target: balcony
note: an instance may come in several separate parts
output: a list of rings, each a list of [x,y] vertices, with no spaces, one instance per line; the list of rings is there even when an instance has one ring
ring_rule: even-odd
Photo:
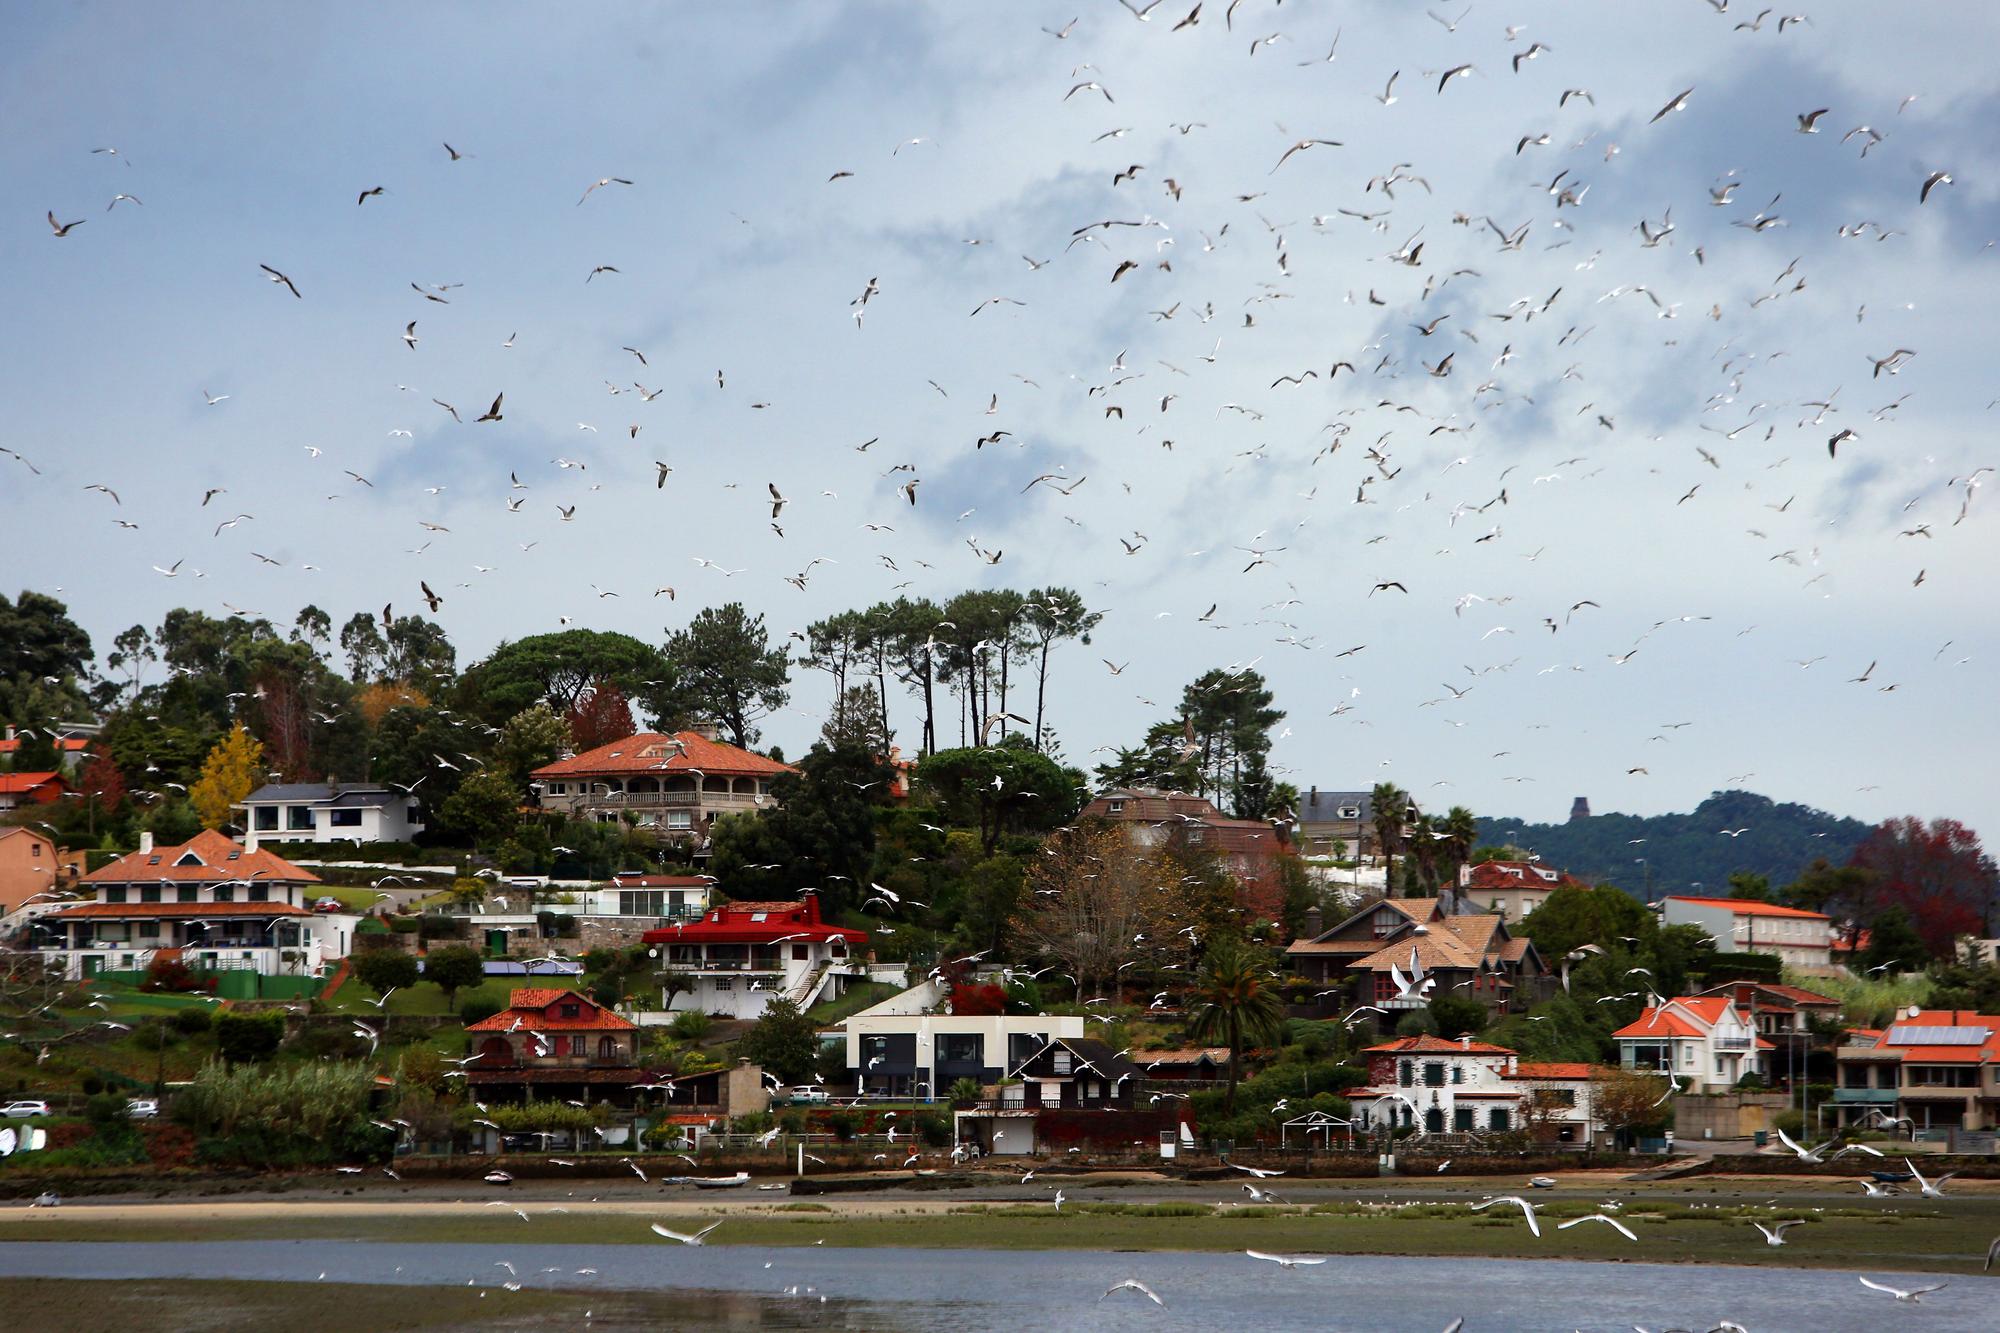
[[[743,793],[677,791],[628,793],[595,791],[585,794],[545,798],[550,805],[566,802],[578,809],[659,809],[664,808],[687,809],[701,808],[732,811],[762,808],[771,804],[770,798]]]
[[[1835,1087],[1833,1101],[1837,1104],[1854,1104],[1892,1106],[1898,1098],[1898,1090],[1894,1088],[1850,1087]]]
[[[1712,1042],[1716,1050],[1730,1052],[1742,1052],[1751,1050],[1754,1046],[1754,1039],[1747,1037],[1715,1037]]]

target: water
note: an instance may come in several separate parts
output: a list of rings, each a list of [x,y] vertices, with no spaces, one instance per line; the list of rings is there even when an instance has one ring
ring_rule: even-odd
[[[2000,1327],[2000,1279],[1958,1277],[1916,1306],[1861,1288],[1853,1272],[1450,1258],[1336,1257],[1321,1265],[1287,1271],[1239,1254],[648,1246],[403,1244],[310,1240],[218,1243],[0,1243],[0,1276],[102,1279],[236,1278],[298,1283],[335,1282],[493,1287],[509,1278],[497,1261],[512,1263],[523,1286],[593,1290],[688,1290],[776,1297],[792,1286],[830,1298],[827,1323],[850,1328],[1017,1332],[1026,1329],[1244,1329],[1432,1333],[1463,1316],[1467,1333],[1512,1330],[1710,1329],[1726,1317],[1754,1332],[1885,1333],[1907,1329],[1990,1330]],[[1165,1310],[1129,1290],[1100,1300],[1105,1289],[1130,1276],[1148,1284],[1166,1300]],[[1940,1278],[1869,1270],[1872,1279],[1907,1288]]]

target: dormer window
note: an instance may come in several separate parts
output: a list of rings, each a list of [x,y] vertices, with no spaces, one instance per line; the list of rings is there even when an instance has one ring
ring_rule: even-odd
[[[580,1006],[575,1003],[565,1003],[560,1008],[560,1016],[565,1019],[577,1019],[580,1015]]]
[[[1122,800],[1113,800],[1108,803],[1108,812],[1112,814],[1117,814],[1123,812],[1126,803]]]
[[[147,864],[152,865],[160,865],[163,858],[159,855],[154,855],[149,858]]]
[[[750,920],[753,922],[763,922],[767,920],[768,915],[766,912],[758,911],[750,914]]]
[[[178,867],[202,867],[206,865],[198,855],[191,851],[187,851],[175,861],[174,865]]]
[[[1343,806],[1339,808],[1338,817],[1342,819],[1358,819],[1360,815],[1359,807],[1355,806]]]
[[[228,854],[227,859],[233,861],[239,859],[241,854],[239,850],[231,850]]]

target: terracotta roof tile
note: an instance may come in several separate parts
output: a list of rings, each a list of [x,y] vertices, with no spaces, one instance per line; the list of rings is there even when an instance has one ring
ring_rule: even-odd
[[[590,1031],[620,1031],[636,1029],[635,1024],[571,990],[542,988],[520,988],[510,992],[509,1008],[468,1026],[467,1032],[537,1031],[567,1033]],[[548,1011],[564,999],[577,1002],[581,1011],[579,1017],[565,1018]]]
[[[672,734],[642,732],[533,770],[532,776],[539,779],[562,778],[607,773],[684,773],[694,770],[716,775],[772,777],[797,770],[777,761],[719,741],[710,740],[691,730]]]
[[[1588,1079],[1595,1077],[1602,1071],[1596,1066],[1586,1063],[1550,1062],[1522,1062],[1517,1064],[1513,1077],[1519,1079],[1556,1079],[1565,1080]]]
[[[254,878],[263,883],[320,883],[318,877],[262,848],[252,851],[213,830],[204,830],[184,844],[156,847],[150,852],[134,852],[82,878],[84,884],[223,883]],[[176,865],[191,852],[200,864]]]
[[[1723,908],[1737,915],[1782,917],[1826,921],[1831,919],[1823,914],[1794,909],[1749,899],[1724,899],[1670,895],[1665,901],[1705,907]]]
[[[1427,1035],[1400,1038],[1395,1041],[1365,1048],[1365,1053],[1415,1053],[1513,1055],[1513,1049],[1475,1041],[1468,1043]]]

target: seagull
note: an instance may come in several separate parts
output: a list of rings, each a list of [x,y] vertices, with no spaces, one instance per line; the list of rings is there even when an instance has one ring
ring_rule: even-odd
[[[1753,1220],[1752,1224],[1762,1233],[1768,1246],[1776,1248],[1785,1244],[1784,1233],[1789,1228],[1804,1224],[1807,1219],[1796,1219],[1779,1222],[1769,1227]]]
[[[1100,1297],[1101,1301],[1122,1290],[1131,1290],[1139,1292],[1164,1309],[1165,1303],[1159,1295],[1144,1283],[1136,1279],[1128,1278],[1109,1289]]]
[[[1943,1282],[1926,1286],[1905,1290],[1872,1281],[1863,1275],[1857,1279],[1866,1288],[1891,1294],[1896,1301],[1915,1304],[1920,1302],[1921,1295],[1942,1289],[1949,1284]]]
[[[1271,1262],[1285,1269],[1322,1264],[1327,1261],[1325,1257],[1288,1256],[1267,1253],[1246,1249],[1245,1255],[1254,1259]]]
[[[1671,113],[1684,110],[1687,104],[1687,100],[1695,89],[1691,87],[1673,97],[1658,111],[1653,115],[1649,123],[1656,123]]]
[[[1534,1207],[1529,1201],[1519,1196],[1499,1196],[1472,1206],[1472,1211],[1479,1211],[1497,1204],[1511,1204],[1518,1207],[1523,1211],[1532,1234],[1539,1237],[1540,1231]]]
[[[1286,1172],[1279,1170],[1262,1169],[1240,1165],[1232,1162],[1224,1163],[1236,1170],[1250,1174],[1260,1179],[1281,1176]]]
[[[59,223],[51,210],[47,215],[47,219],[55,236],[59,238],[66,237],[75,226],[82,225],[88,219],[81,219],[67,223]]]
[[[1564,1230],[1589,1222],[1598,1222],[1610,1225],[1629,1240],[1637,1241],[1637,1235],[1615,1218],[1603,1213],[1595,1213],[1558,1224],[1557,1230]]]
[[[1943,1184],[1959,1172],[1953,1171],[1937,1177],[1934,1181],[1925,1179],[1906,1156],[1905,1161],[1906,1167],[1917,1181],[1922,1195],[1926,1197],[1944,1198],[1942,1188]]]
[[[718,1221],[690,1235],[675,1232],[657,1223],[651,1225],[650,1229],[658,1235],[678,1242],[684,1245],[697,1246],[704,1244],[704,1238],[722,1224]]]
[[[268,275],[268,280],[274,283],[283,285],[297,298],[302,299],[301,294],[288,276],[269,266],[260,263],[259,267]]]
[[[1927,202],[1928,196],[1935,186],[1942,184],[1950,184],[1954,183],[1951,175],[1948,171],[1941,170],[1929,173],[1920,190],[1920,204]]]

